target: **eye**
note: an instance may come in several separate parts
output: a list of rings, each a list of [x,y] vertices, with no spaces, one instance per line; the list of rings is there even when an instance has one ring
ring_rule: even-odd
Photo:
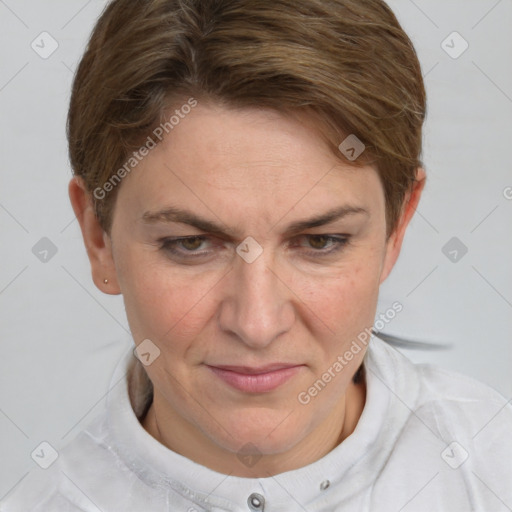
[[[212,241],[206,236],[189,236],[191,237],[171,238],[167,238],[159,240],[161,247],[161,249],[170,254],[177,257],[187,258],[209,255],[211,252]]]
[[[313,235],[304,235],[298,238],[300,242],[297,244],[300,248],[313,249],[309,251],[307,250],[303,252],[307,255],[314,257],[330,255],[342,250],[349,242],[349,236],[345,235],[341,236],[324,234],[315,234]],[[299,243],[303,241],[304,243]]]
[[[308,239],[309,244],[312,248],[317,249],[325,249],[328,243],[328,242],[332,241],[332,238],[326,235],[311,235]]]
[[[226,254],[221,250],[226,248],[224,243],[216,242],[211,237],[200,235],[202,236],[193,236],[174,238],[165,238],[158,240],[161,249],[171,258],[184,263],[202,262],[207,261],[215,255]],[[298,248],[303,256],[314,258],[327,257],[339,252],[349,243],[350,236],[343,235],[313,234],[300,236],[291,242],[291,248]]]
[[[202,244],[204,241],[204,237],[194,237],[190,238],[186,238],[176,241],[180,243],[182,247],[188,251],[194,251],[200,248]]]

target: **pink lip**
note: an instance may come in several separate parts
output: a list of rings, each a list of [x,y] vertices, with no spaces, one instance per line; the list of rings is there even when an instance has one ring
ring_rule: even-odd
[[[289,366],[285,366],[278,364],[256,368],[229,366],[216,367],[206,365],[209,369],[225,382],[231,386],[241,391],[251,393],[259,393],[272,391],[293,377],[300,369],[303,365]]]

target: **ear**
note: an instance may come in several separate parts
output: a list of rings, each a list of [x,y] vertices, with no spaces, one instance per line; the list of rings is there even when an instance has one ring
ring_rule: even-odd
[[[82,178],[78,177],[74,177],[69,184],[68,190],[71,203],[80,226],[84,242],[91,266],[93,280],[98,289],[108,294],[116,295],[121,293],[117,279],[116,270],[112,253],[112,245],[110,237],[102,228],[95,213],[91,196],[87,191]],[[104,280],[108,280],[107,284]]]
[[[387,241],[386,253],[381,274],[380,284],[388,277],[398,258],[400,252],[407,227],[415,212],[425,185],[426,179],[426,175],[424,169],[418,167],[416,175],[416,180],[413,185],[411,190],[407,193],[404,201],[404,205],[399,220],[395,229]]]

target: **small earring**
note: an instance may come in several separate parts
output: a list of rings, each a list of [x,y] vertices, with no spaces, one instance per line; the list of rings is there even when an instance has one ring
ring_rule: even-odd
[[[109,280],[108,279],[104,279],[104,284],[108,284]]]

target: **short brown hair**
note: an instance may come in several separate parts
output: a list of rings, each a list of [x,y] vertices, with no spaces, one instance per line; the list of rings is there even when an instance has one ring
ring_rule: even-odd
[[[385,193],[388,235],[395,229],[407,191],[415,180],[417,167],[421,166],[422,129],[426,108],[426,98],[420,65],[412,43],[385,2],[380,0],[114,0],[105,9],[94,30],[75,77],[68,119],[68,133],[70,160],[74,173],[82,177],[89,193],[106,183],[162,118],[166,109],[179,98],[191,97],[212,100],[233,108],[264,107],[287,113],[305,112],[320,120],[321,131],[334,152],[342,159],[338,146],[348,134],[357,136],[366,146],[364,153],[353,165],[374,163],[382,181]],[[118,186],[102,200],[93,197],[96,213],[104,230],[109,231]]]

